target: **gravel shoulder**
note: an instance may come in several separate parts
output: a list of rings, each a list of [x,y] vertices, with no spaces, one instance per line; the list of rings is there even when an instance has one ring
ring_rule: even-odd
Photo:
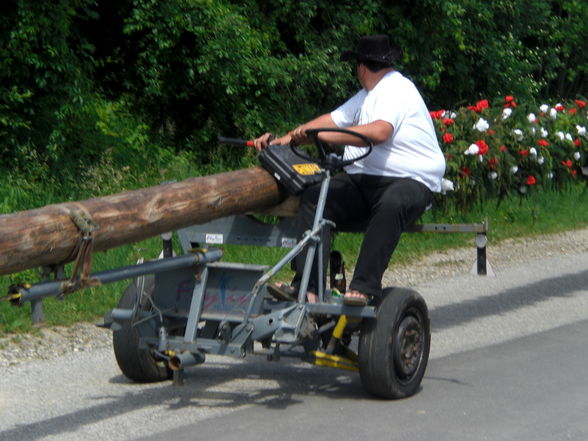
[[[79,323],[69,327],[45,327],[32,334],[7,335],[0,337],[0,367],[15,365],[38,359],[52,359],[73,352],[82,352],[111,346],[111,331],[97,327],[92,323]],[[496,244],[488,243],[487,256],[493,270],[499,278],[501,269],[507,268],[512,264],[549,257],[588,251],[588,228],[556,234],[508,240]],[[414,286],[434,280],[441,280],[468,273],[474,264],[476,257],[476,250],[472,240],[472,247],[448,250],[431,254],[411,265],[392,265],[384,276],[384,286]],[[352,274],[347,274],[349,281]]]

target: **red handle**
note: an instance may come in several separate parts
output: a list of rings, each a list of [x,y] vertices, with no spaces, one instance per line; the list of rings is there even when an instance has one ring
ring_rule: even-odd
[[[250,140],[246,140],[237,138],[222,137],[218,136],[218,142],[221,144],[227,144],[240,146],[247,147],[254,147],[254,142]]]

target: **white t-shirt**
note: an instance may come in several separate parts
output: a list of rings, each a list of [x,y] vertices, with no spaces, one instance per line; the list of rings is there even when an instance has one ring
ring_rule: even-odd
[[[397,71],[392,71],[384,76],[370,92],[363,89],[330,114],[337,126],[341,128],[372,123],[378,120],[386,121],[393,126],[393,133],[385,142],[375,145],[372,152],[369,156],[346,167],[346,172],[353,174],[364,174],[395,177],[409,177],[422,183],[435,192],[441,191],[441,182],[445,169],[445,158],[439,146],[430,114],[420,94],[413,83]],[[365,153],[365,149],[346,145],[344,159],[356,158]]]

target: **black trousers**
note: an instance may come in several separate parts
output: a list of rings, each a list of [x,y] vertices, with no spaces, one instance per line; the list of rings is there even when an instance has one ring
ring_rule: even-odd
[[[380,296],[382,291],[381,280],[400,238],[402,232],[422,215],[432,200],[432,193],[424,184],[409,178],[395,178],[356,174],[338,173],[331,181],[327,197],[324,217],[334,222],[338,231],[366,231],[364,236],[352,279],[348,288],[372,296]],[[315,212],[320,190],[320,184],[309,188],[302,194],[299,213],[296,220],[299,236],[312,227]],[[292,285],[299,286],[306,257],[305,250],[292,262],[296,274]],[[331,231],[327,226],[323,242],[324,268],[323,275],[326,275],[326,268],[331,245]],[[317,293],[317,259],[315,257],[308,290]],[[320,283],[325,283],[325,277]]]

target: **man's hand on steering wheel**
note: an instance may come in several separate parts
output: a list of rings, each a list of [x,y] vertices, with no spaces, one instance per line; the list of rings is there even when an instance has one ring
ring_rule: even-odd
[[[298,145],[305,145],[310,144],[313,142],[312,138],[307,135],[306,131],[308,127],[305,125],[301,125],[287,134],[291,137],[291,141]]]

